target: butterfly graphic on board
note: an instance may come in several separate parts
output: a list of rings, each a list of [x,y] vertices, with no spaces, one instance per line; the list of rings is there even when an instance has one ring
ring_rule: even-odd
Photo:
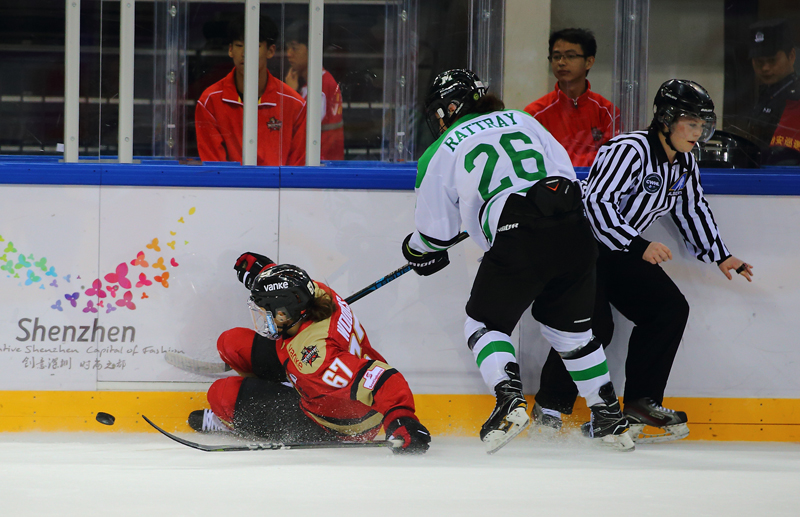
[[[135,259],[131,261],[131,265],[135,266],[148,267],[148,263],[145,259],[145,255],[143,251],[139,251],[136,258]]]
[[[107,296],[105,291],[102,288],[102,283],[100,279],[97,279],[92,282],[92,287],[86,290],[85,293],[88,296],[97,296],[100,298],[104,298]]]
[[[160,276],[154,276],[154,280],[160,283],[166,288],[170,287],[169,286],[168,280],[169,278],[169,272],[165,272]]]
[[[60,300],[56,300],[55,304],[50,306],[52,309],[60,311],[64,311],[63,310],[61,303],[61,300],[59,299]]]
[[[25,280],[25,284],[26,286],[41,281],[41,277],[35,275],[33,271],[34,270],[29,269],[27,272],[27,279]]]
[[[152,285],[152,281],[148,280],[145,274],[146,273],[140,273],[139,278],[139,279],[136,284],[135,284],[137,288],[139,288]]]
[[[115,273],[111,273],[107,274],[104,278],[107,282],[113,284],[118,282],[119,286],[125,289],[130,289],[132,284],[131,284],[130,280],[126,278],[128,272],[128,268],[127,263],[124,262],[117,265]]]
[[[152,265],[153,268],[162,269],[160,270],[166,271],[166,266],[164,265],[164,261],[163,257],[159,257],[159,259],[154,263]]]
[[[32,264],[26,260],[26,259],[24,255],[20,254],[18,258],[18,262],[15,266],[15,269],[20,269],[24,267],[26,268],[30,268]]]
[[[119,307],[123,307],[127,308],[131,310],[136,310],[136,305],[132,301],[133,296],[131,291],[126,291],[120,300],[116,300],[115,304]]]
[[[161,249],[159,246],[159,242],[158,238],[154,238],[151,242],[151,243],[146,245],[146,248],[152,249],[157,252],[161,251]]]
[[[72,306],[73,307],[77,307],[77,300],[80,296],[79,292],[75,292],[71,294],[65,294],[64,296],[67,301],[69,301]]]

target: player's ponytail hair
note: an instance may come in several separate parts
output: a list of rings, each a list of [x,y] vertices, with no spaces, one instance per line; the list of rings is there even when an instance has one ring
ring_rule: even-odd
[[[324,293],[316,297],[311,301],[306,310],[306,314],[309,319],[315,322],[322,321],[331,317],[335,311],[336,305],[328,293]]]
[[[504,110],[505,106],[504,102],[497,96],[491,93],[487,93],[478,100],[470,113],[476,113],[478,114],[487,113]]]

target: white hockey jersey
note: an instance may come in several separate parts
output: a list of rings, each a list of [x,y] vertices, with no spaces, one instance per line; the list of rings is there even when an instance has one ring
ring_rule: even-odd
[[[440,251],[447,248],[459,233],[463,222],[464,228],[485,252],[489,250],[496,234],[498,221],[508,196],[514,193],[524,194],[540,179],[550,176],[562,176],[574,181],[576,177],[567,152],[541,124],[526,112],[514,110],[504,110],[482,114],[470,114],[460,119],[427,149],[419,161],[415,188],[417,196],[415,215],[416,230],[410,241],[411,247],[422,252]]]

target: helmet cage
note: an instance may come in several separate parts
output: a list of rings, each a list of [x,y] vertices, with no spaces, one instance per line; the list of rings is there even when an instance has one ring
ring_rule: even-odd
[[[260,335],[275,340],[280,336],[276,325],[274,321],[273,313],[257,305],[251,297],[247,303],[251,313],[255,330]]]

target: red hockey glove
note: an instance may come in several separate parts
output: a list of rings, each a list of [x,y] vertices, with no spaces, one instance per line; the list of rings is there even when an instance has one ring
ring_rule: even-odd
[[[265,256],[250,252],[245,252],[236,261],[234,268],[237,272],[238,279],[244,284],[247,289],[251,289],[256,276],[265,269],[276,264],[273,260]]]
[[[402,251],[405,258],[413,270],[418,274],[422,276],[429,276],[441,270],[449,264],[449,256],[447,250],[435,252],[419,252],[409,247],[409,242],[413,234],[409,234],[402,243]]]
[[[423,454],[428,450],[431,439],[429,431],[418,421],[413,418],[405,416],[394,419],[385,426],[387,439],[394,440],[403,440],[402,445],[391,448],[395,454]]]

